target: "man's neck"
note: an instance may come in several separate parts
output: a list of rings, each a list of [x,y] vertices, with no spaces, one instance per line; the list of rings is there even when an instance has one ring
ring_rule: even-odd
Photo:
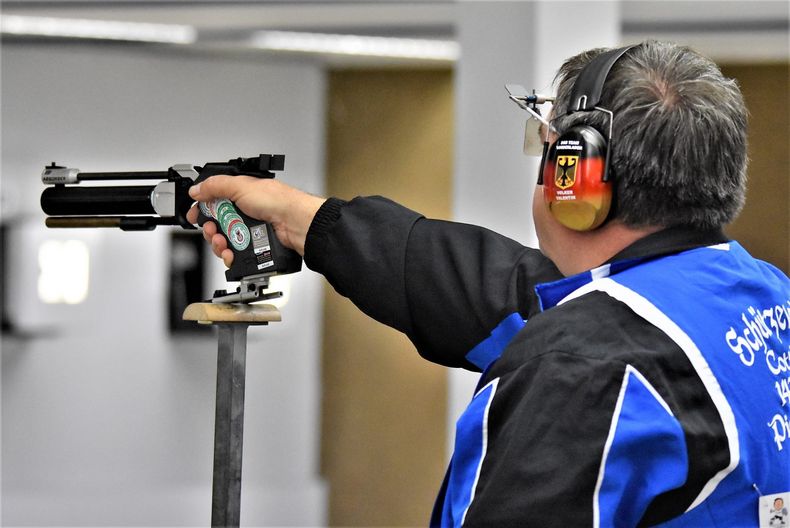
[[[562,273],[566,276],[572,275],[598,267],[638,240],[663,229],[659,226],[650,226],[642,228],[628,227],[617,221],[611,221],[598,229],[588,232],[567,232],[568,239],[564,245],[560,255],[553,256],[553,260]]]

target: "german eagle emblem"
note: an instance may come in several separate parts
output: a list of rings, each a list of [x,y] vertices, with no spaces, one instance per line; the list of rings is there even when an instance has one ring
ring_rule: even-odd
[[[559,155],[557,161],[555,175],[555,186],[560,189],[566,189],[574,185],[576,177],[576,171],[578,164],[579,156]]]

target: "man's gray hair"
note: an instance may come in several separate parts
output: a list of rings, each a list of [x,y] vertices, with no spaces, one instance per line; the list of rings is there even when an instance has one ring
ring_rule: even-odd
[[[613,138],[609,148],[610,172],[616,184],[613,217],[630,226],[683,226],[699,229],[719,228],[735,219],[745,200],[747,153],[747,112],[742,95],[735,81],[724,77],[715,63],[688,48],[668,43],[647,41],[630,50],[615,63],[607,78],[599,106],[613,111]],[[605,112],[581,112],[565,115],[574,81],[585,65],[605,48],[582,53],[567,60],[560,69],[555,80],[558,88],[553,125],[560,133],[575,125],[588,123],[608,137],[609,118]]]

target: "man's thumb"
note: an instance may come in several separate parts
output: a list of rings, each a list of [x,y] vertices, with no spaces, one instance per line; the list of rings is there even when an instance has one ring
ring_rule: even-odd
[[[196,185],[190,187],[189,192],[190,197],[198,201],[205,202],[215,198],[228,198],[230,194],[230,190],[227,184],[228,176],[213,176]]]

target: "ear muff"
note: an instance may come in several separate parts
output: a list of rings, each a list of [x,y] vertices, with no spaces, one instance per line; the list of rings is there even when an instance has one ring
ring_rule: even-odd
[[[548,149],[542,161],[541,178],[538,183],[543,185],[544,202],[555,219],[568,228],[578,231],[587,231],[597,228],[607,219],[612,201],[612,184],[607,173],[607,142],[599,131],[589,126],[576,126],[560,136]]]
[[[609,141],[596,129],[585,125],[573,127],[561,135],[551,147],[545,142],[538,183],[543,186],[544,201],[552,214],[562,225],[577,231],[587,231],[595,229],[607,219],[613,201],[613,185],[608,173],[609,161],[608,150],[611,146],[613,113],[598,106],[606,79],[613,65],[629,50],[636,46],[628,46],[606,51],[593,58],[578,75],[570,95],[570,105],[566,113],[604,111],[609,117]]]

